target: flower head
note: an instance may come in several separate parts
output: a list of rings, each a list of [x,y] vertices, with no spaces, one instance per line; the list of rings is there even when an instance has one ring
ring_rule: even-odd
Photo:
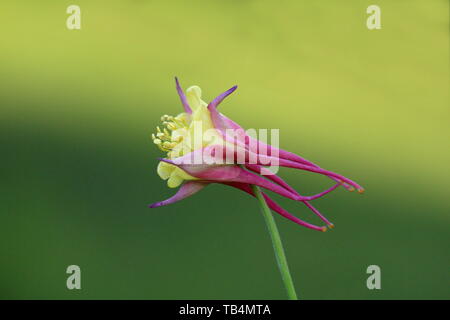
[[[217,108],[226,97],[236,90],[236,85],[218,96],[208,104],[201,99],[201,89],[197,86],[192,86],[184,93],[175,77],[177,91],[185,111],[175,116],[164,115],[161,119],[163,124],[163,129],[157,126],[157,132],[152,135],[153,142],[166,154],[166,158],[161,158],[157,170],[159,176],[166,181],[170,188],[180,187],[177,193],[169,199],[151,204],[152,208],[174,203],[192,195],[212,183],[218,183],[237,188],[255,197],[251,186],[255,185],[290,199],[301,202],[322,220],[330,228],[334,227],[310,202],[323,196],[341,186],[351,191],[356,190],[361,193],[365,190],[355,182],[339,174],[326,170],[311,162],[295,154],[267,144],[248,135],[242,127],[219,112]],[[273,165],[298,169],[324,175],[335,181],[334,185],[320,193],[308,197],[300,194],[277,175],[272,173],[267,166]],[[300,225],[319,231],[326,231],[327,226],[316,226],[299,219],[285,210],[263,192],[266,202],[271,209],[290,220]]]

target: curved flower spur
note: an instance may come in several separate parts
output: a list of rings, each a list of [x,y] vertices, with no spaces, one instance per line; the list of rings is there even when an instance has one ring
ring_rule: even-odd
[[[187,89],[185,94],[181,88],[177,78],[175,78],[177,91],[185,111],[174,117],[166,115],[162,117],[164,129],[157,127],[157,133],[152,135],[153,142],[163,151],[167,153],[166,158],[161,158],[157,170],[160,177],[167,181],[168,187],[175,188],[181,186],[176,194],[169,199],[151,204],[149,207],[154,208],[177,202],[194,194],[209,184],[218,183],[234,187],[256,197],[253,186],[257,186],[276,193],[284,197],[301,202],[305,205],[324,222],[327,226],[317,226],[301,220],[282,208],[265,193],[261,192],[268,207],[284,217],[298,224],[314,230],[324,231],[335,226],[323,216],[310,202],[323,196],[341,186],[350,191],[356,190],[361,193],[365,190],[357,183],[339,174],[321,168],[315,164],[295,154],[264,143],[251,137],[237,124],[222,114],[218,112],[217,107],[226,97],[236,90],[236,85],[218,96],[208,104],[201,99],[201,89],[197,86],[193,86]],[[306,196],[300,194],[282,179],[268,169],[267,165],[293,168],[316,173],[327,176],[336,182],[333,186],[316,195]]]

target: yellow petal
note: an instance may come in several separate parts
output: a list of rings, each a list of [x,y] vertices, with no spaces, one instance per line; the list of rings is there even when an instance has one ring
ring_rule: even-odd
[[[184,180],[179,176],[175,174],[172,174],[169,179],[168,178],[167,184],[169,188],[175,188],[179,186]]]
[[[186,96],[189,104],[193,111],[194,111],[199,107],[203,105],[203,106],[207,106],[207,105],[201,98],[202,92],[200,87],[196,86],[190,86],[186,91]]]
[[[158,175],[164,180],[168,179],[176,168],[176,167],[172,165],[162,161],[158,163],[157,171]]]
[[[193,177],[183,170],[177,167],[173,172],[172,175],[176,175],[182,179],[185,180],[198,180],[198,178]]]

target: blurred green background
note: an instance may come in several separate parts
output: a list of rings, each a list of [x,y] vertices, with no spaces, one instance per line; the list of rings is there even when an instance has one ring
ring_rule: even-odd
[[[185,88],[194,83],[202,87],[206,101],[237,83],[240,89],[221,106],[222,112],[247,128],[280,128],[281,146],[359,182],[367,189],[364,195],[339,190],[314,203],[337,227],[327,234],[309,230],[276,216],[299,297],[311,299],[449,299],[450,227],[448,191],[449,174],[448,1],[375,1],[382,8],[382,30],[371,31],[366,28],[366,8],[374,1],[166,1],[8,1],[0,2],[1,39],[0,62],[0,116],[2,172],[0,212],[0,299],[282,299],[286,297],[273,255],[270,239],[256,201],[242,192],[217,184],[182,202],[153,210],[146,205],[174,194],[156,174],[157,157],[162,155],[149,139],[162,114],[176,114],[182,109],[172,81],[176,74]],[[287,169],[280,174],[306,195],[316,192],[332,183],[323,177]],[[81,6],[82,30],[69,31],[66,27],[66,9],[71,3]],[[82,290],[67,290],[65,268],[74,263],[82,269]],[[366,267],[373,264],[382,267],[382,290],[366,289]],[[318,224],[318,220],[301,204],[278,198],[280,203],[301,218]]]

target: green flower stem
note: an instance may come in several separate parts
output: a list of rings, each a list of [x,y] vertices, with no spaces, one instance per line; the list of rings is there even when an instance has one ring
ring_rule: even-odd
[[[281,240],[274,218],[271,211],[268,206],[258,186],[253,185],[252,187],[253,191],[261,206],[261,210],[263,214],[272,242],[277,262],[282,278],[284,284],[287,291],[289,301],[290,300],[298,300],[297,296],[292,279],[291,275],[289,271],[288,265]]]

